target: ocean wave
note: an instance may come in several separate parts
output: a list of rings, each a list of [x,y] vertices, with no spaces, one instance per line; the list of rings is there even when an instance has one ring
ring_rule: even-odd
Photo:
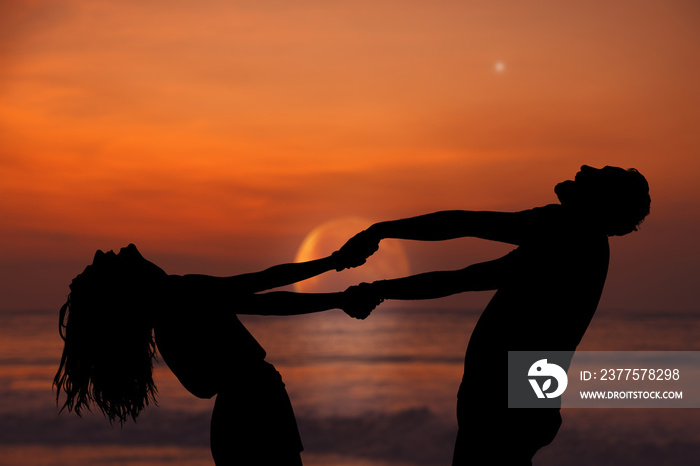
[[[426,408],[417,408],[391,413],[367,413],[361,416],[327,417],[302,416],[297,419],[307,452],[323,453],[396,460],[408,460],[417,464],[448,462],[455,435],[455,427]],[[12,445],[83,446],[87,445],[154,446],[176,445],[186,447],[207,447],[209,443],[210,412],[191,412],[149,409],[140,416],[136,423],[128,423],[122,427],[110,425],[104,417],[95,413],[89,413],[80,418],[73,415],[49,413],[42,411],[26,413],[8,413],[0,415],[0,444]]]
[[[552,445],[542,450],[535,458],[538,465],[551,466],[561,464],[563,457],[569,466],[632,464],[647,466],[660,464],[679,465],[697,464],[700,457],[700,439],[693,426],[697,425],[698,415],[694,410],[565,410],[563,427]],[[299,416],[298,421],[307,454],[373,459],[379,462],[408,464],[417,466],[450,464],[457,425],[453,418],[442,417],[424,407],[391,412],[370,412],[357,416]],[[208,448],[210,412],[189,412],[150,408],[134,423],[122,427],[112,426],[99,414],[88,414],[80,418],[73,415],[57,415],[55,409],[21,413],[0,414],[0,445],[57,447],[66,448],[91,446]]]

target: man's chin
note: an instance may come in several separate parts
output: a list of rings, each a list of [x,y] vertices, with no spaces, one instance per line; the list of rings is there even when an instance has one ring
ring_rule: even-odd
[[[564,204],[571,200],[573,196],[575,188],[575,182],[571,180],[567,180],[560,183],[555,186],[554,191],[558,198],[561,203]]]

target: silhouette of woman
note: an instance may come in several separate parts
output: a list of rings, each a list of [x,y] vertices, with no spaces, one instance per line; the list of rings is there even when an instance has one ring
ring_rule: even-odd
[[[63,408],[79,414],[93,403],[113,422],[124,423],[129,417],[134,420],[149,403],[155,401],[156,389],[152,374],[156,346],[166,364],[190,393],[201,398],[217,396],[212,416],[210,434],[212,455],[217,465],[243,464],[300,465],[302,445],[291,404],[280,376],[273,366],[265,361],[266,353],[238,319],[235,314],[292,315],[340,308],[353,317],[365,318],[369,311],[366,301],[355,309],[353,303],[362,301],[350,292],[328,293],[258,292],[300,281],[338,267],[338,254],[308,262],[278,265],[259,272],[227,277],[199,275],[168,275],[159,267],[143,258],[135,246],[131,244],[118,253],[97,251],[93,263],[72,281],[67,301],[60,310],[59,332],[64,342],[64,349],[54,383],[57,390],[57,404],[62,390],[67,395]]]

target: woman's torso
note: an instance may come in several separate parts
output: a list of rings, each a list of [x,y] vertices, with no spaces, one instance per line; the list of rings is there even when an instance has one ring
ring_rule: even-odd
[[[194,297],[185,289],[169,290],[162,308],[157,311],[157,318],[154,325],[156,344],[163,359],[185,388],[199,398],[209,398],[216,394],[223,385],[234,383],[263,363],[266,354],[264,350],[236,316],[235,309],[228,309],[220,303],[209,302],[201,297]],[[242,295],[241,304],[245,306],[245,299]]]

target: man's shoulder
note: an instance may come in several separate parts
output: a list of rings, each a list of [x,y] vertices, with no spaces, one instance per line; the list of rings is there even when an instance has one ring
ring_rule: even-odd
[[[520,212],[524,224],[527,225],[526,231],[530,233],[526,242],[534,241],[540,243],[544,241],[553,244],[579,244],[587,243],[594,246],[607,248],[607,237],[599,234],[587,228],[571,210],[559,204],[551,204]]]
[[[558,204],[550,204],[542,206],[536,207],[531,209],[523,211],[522,213],[530,213],[531,215],[552,216],[562,215],[564,212],[562,205]]]
[[[566,217],[565,212],[560,204],[551,204],[543,206],[537,207],[516,213],[521,217],[521,221],[539,229],[543,227],[552,227],[564,221]]]
[[[524,242],[563,242],[597,240],[603,238],[589,229],[568,209],[559,204],[550,204],[516,213],[520,216],[520,223],[525,233]]]

